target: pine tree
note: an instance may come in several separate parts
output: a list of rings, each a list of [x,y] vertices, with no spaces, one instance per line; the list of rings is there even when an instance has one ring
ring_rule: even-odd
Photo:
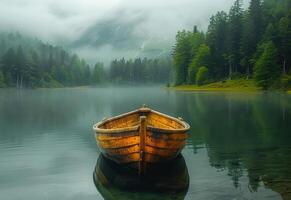
[[[241,0],[236,0],[234,4],[231,8],[229,14],[229,20],[228,35],[228,39],[227,43],[228,47],[227,59],[229,64],[229,76],[231,76],[231,71],[238,72],[242,72],[240,68],[240,64],[241,56],[239,51],[241,42],[242,28],[242,22],[243,12]]]
[[[12,49],[14,48],[9,48],[6,53],[2,56],[2,71],[4,76],[5,82],[7,86],[14,86],[15,80],[15,59],[16,55],[14,50]]]
[[[271,87],[280,76],[280,68],[277,63],[278,57],[277,51],[273,42],[269,41],[269,42],[264,43],[259,47],[258,51],[262,51],[261,52],[258,59],[255,64],[254,73],[254,77],[256,82],[258,86],[262,87],[263,89],[267,89]]]
[[[91,80],[91,84],[95,85],[98,84],[103,83],[105,79],[105,73],[103,63],[98,62],[98,63],[95,64],[92,74]]]
[[[191,52],[192,48],[191,43],[191,32],[186,32],[184,29],[182,32],[178,32],[178,33],[176,37],[176,43],[173,50],[173,60],[175,72],[175,83],[176,85],[185,84],[187,81],[188,71],[188,67],[191,61]]]
[[[222,11],[220,12],[219,12],[215,15],[211,17],[206,37],[206,44],[209,46],[210,50],[210,62],[209,69],[210,73],[214,78],[218,79],[226,76],[228,73],[226,60],[223,55],[227,54],[227,38],[226,36],[228,32],[228,20],[227,22],[228,17],[226,13]]]
[[[279,49],[281,60],[283,72],[285,75],[289,70],[291,65],[290,61],[291,63],[291,11],[290,11],[287,16],[281,18],[279,22],[278,30],[279,34]]]
[[[262,36],[263,27],[262,10],[261,0],[251,0],[250,5],[247,11],[244,16],[243,25],[243,30],[241,42],[241,53],[242,55],[241,64],[245,70],[248,75],[252,72],[253,65],[254,63],[252,59],[255,52],[258,44]]]

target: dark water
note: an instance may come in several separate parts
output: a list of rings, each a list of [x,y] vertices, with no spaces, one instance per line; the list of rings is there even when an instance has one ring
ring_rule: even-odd
[[[9,89],[0,90],[0,199],[7,200],[27,199],[31,200],[48,199],[120,199],[258,199],[291,199],[291,95],[279,93],[246,93],[176,92],[156,87],[144,88],[107,88],[49,89],[27,90],[20,91]],[[100,158],[91,128],[93,124],[103,118],[129,111],[139,107],[143,102],[155,109],[173,116],[182,116],[191,126],[190,137],[179,161],[172,164],[172,170],[166,171],[167,176],[157,173],[148,188],[145,184],[143,191],[130,187],[137,185],[134,178],[130,178],[117,168],[110,169],[110,164]],[[95,184],[92,178],[95,170]],[[185,188],[180,190],[181,185]],[[161,191],[166,188],[167,192]]]

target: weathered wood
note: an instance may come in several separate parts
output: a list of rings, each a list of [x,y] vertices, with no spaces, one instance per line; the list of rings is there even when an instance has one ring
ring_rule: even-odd
[[[130,146],[122,148],[113,148],[105,149],[101,149],[102,153],[106,153],[110,155],[125,155],[134,153],[138,153],[140,152],[140,148],[138,144],[136,145]]]
[[[186,141],[184,140],[171,140],[157,139],[153,137],[147,136],[145,142],[146,140],[146,145],[152,146],[153,147],[169,149],[179,149],[185,145],[186,143]]]
[[[139,172],[140,174],[144,172],[145,172],[146,164],[144,161],[145,147],[145,140],[146,136],[147,128],[146,116],[140,116],[140,125],[139,129],[140,145],[140,155],[139,168]]]
[[[137,131],[127,131],[125,132],[109,133],[96,133],[96,139],[99,140],[116,140],[128,137],[135,136],[139,136],[139,132]]]
[[[153,126],[154,127],[161,128],[176,129],[183,128],[182,124],[178,123],[177,122],[177,121],[171,118],[168,118],[162,115],[155,113],[150,113],[148,116],[149,125]]]
[[[139,136],[133,136],[131,137],[127,137],[116,140],[99,140],[98,142],[101,148],[107,149],[118,148],[122,148],[134,145],[139,144],[140,141]]]
[[[173,133],[168,133],[148,131],[147,134],[149,136],[157,139],[168,140],[186,140],[188,138],[188,134],[183,132]]]
[[[108,158],[118,163],[125,163],[132,166],[136,166],[142,174],[145,169],[146,163],[153,163],[166,161],[174,158],[179,154],[186,143],[186,140],[188,136],[187,132],[190,127],[186,122],[155,111],[148,108],[144,108],[101,121],[93,126],[93,128],[96,132],[96,139],[102,153]]]

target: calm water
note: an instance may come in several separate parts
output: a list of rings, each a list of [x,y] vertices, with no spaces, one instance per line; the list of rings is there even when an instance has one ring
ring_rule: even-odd
[[[0,90],[0,199],[9,200],[72,199],[126,199],[130,198],[143,199],[270,199],[291,199],[291,95],[279,93],[251,93],[247,94],[237,93],[181,92],[170,91],[157,87],[146,87],[144,88],[94,88],[62,89],[43,89],[18,91],[11,89]],[[132,190],[125,185],[113,186],[106,181],[108,177],[101,177],[93,182],[93,172],[95,168],[99,170],[111,170],[99,155],[91,128],[93,124],[103,118],[129,111],[139,107],[143,103],[170,115],[183,117],[191,126],[190,137],[187,145],[182,154],[181,160],[172,166],[175,170],[169,172],[175,183],[189,183],[185,191],[163,193],[146,189],[144,191]],[[113,170],[102,174],[114,174],[115,180],[122,180],[123,175]],[[171,183],[162,178],[158,180],[162,183]],[[182,177],[181,180],[174,180],[175,177]]]

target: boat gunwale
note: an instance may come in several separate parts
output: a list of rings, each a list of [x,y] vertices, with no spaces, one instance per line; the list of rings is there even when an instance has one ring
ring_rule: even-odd
[[[166,118],[169,118],[182,125],[185,128],[166,129],[168,128],[159,128],[152,126],[148,126],[147,129],[160,132],[174,133],[179,132],[185,132],[189,130],[190,129],[190,125],[186,122],[177,118],[173,117],[163,113],[153,110],[150,111],[155,114],[160,115]]]
[[[129,127],[108,129],[100,128],[100,126],[104,125],[104,124],[121,118],[132,114],[141,113],[154,113],[163,117],[168,118],[182,125],[185,128],[170,129],[172,128],[159,128],[152,126],[148,125],[146,129],[152,131],[157,132],[170,133],[185,132],[189,130],[190,129],[190,125],[186,122],[177,118],[156,111],[148,108],[141,108],[139,109],[109,118],[103,120],[93,125],[93,130],[97,133],[114,133],[123,132],[138,131],[140,126],[139,124],[134,126]]]

